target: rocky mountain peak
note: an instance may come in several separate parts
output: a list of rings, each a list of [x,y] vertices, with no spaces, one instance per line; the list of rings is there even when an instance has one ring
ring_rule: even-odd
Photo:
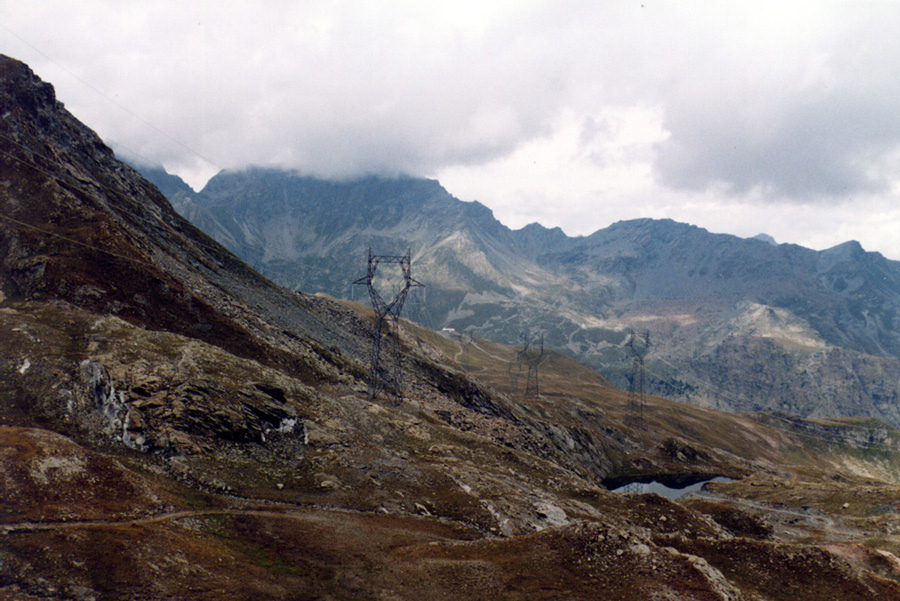
[[[726,381],[743,404],[729,404],[734,409],[760,406],[752,399],[763,394],[773,406],[795,408],[802,416],[811,406],[811,387],[799,384],[802,374],[821,369],[838,413],[862,411],[900,424],[900,409],[883,400],[900,398],[900,385],[875,392],[875,382],[845,391],[847,399],[860,394],[866,409],[857,402],[843,403],[836,391],[854,381],[841,366],[849,359],[809,357],[804,349],[824,347],[826,356],[841,352],[861,353],[858,362],[873,364],[872,374],[900,373],[900,335],[892,325],[900,318],[900,266],[851,242],[821,253],[793,245],[720,234],[669,219],[637,219],[617,222],[586,237],[569,237],[561,229],[532,224],[512,232],[479,203],[462,203],[436,183],[413,180],[328,182],[299,177],[270,171],[268,184],[216,188],[217,206],[204,214],[190,214],[191,219],[268,276],[296,289],[323,291],[338,297],[352,296],[346,265],[360,264],[370,246],[390,255],[412,248],[418,279],[427,285],[428,308],[410,316],[434,328],[450,327],[515,344],[524,332],[541,332],[548,343],[586,362],[625,387],[630,357],[623,345],[628,331],[650,329],[657,344],[659,381],[650,379],[654,390],[691,402],[720,403],[708,382]],[[738,366],[749,363],[772,364],[773,353],[786,355],[777,375],[760,372],[760,382],[746,381]],[[761,328],[755,320],[732,320],[746,303],[771,309],[780,318]],[[684,387],[679,371],[704,384]],[[768,392],[773,376],[779,383],[775,397]]]
[[[7,136],[6,143],[16,145],[21,149],[27,149],[37,168],[52,166],[41,162],[53,158],[53,152],[79,156],[83,163],[76,165],[73,161],[69,166],[69,175],[87,176],[96,169],[118,172],[123,166],[115,160],[114,152],[91,130],[74,118],[57,99],[52,85],[44,82],[26,65],[12,58],[0,55],[0,105],[4,130]],[[66,160],[66,156],[58,156],[59,160]]]
[[[518,230],[514,231],[513,234],[518,242],[534,256],[562,251],[568,246],[571,240],[560,227],[547,228],[538,223],[531,223]]]
[[[827,249],[821,252],[822,256],[833,261],[858,261],[864,259],[868,254],[858,241],[851,240]]]
[[[0,95],[4,100],[4,111],[19,111],[36,115],[42,110],[63,108],[61,104],[57,102],[53,86],[40,80],[26,64],[5,55],[0,54]]]
[[[291,296],[257,274],[174,211],[165,197],[132,168],[118,161],[109,146],[55,101],[53,90],[20,62],[5,58],[0,63],[12,80],[0,82],[0,153],[5,184],[0,199],[0,277],[4,298],[15,301],[61,301],[86,310],[112,314],[137,326],[187,335],[272,365],[287,361],[285,352],[261,342],[242,319],[249,306],[279,308],[282,322],[290,316],[294,336],[310,333],[296,324],[304,322],[315,330],[317,322]],[[297,310],[293,316],[284,315],[292,305]]]
[[[142,164],[142,161],[129,161],[144,177],[150,181],[169,199],[176,198],[192,198],[196,196],[196,193],[190,185],[185,182],[182,178],[176,175],[168,173],[162,166]]]
[[[760,233],[750,239],[758,240],[772,245],[777,245],[777,241],[770,235],[764,233]]]

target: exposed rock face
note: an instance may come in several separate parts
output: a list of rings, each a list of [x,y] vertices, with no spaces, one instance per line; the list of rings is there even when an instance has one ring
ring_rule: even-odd
[[[411,247],[416,277],[427,285],[427,298],[411,297],[406,314],[431,328],[450,327],[513,345],[524,331],[596,368],[619,386],[628,387],[631,357],[624,346],[628,330],[650,331],[654,346],[648,361],[647,385],[651,391],[698,404],[736,410],[765,409],[790,411],[802,416],[867,415],[900,423],[900,264],[864,250],[855,241],[821,252],[761,239],[741,239],[670,221],[639,220],[617,223],[588,237],[576,238],[533,224],[515,232],[505,228],[482,204],[459,202],[432,180],[367,178],[348,182],[328,182],[280,171],[258,169],[218,174],[198,195],[177,194],[171,198],[182,213],[271,279],[291,288],[361,298],[350,284],[362,271],[368,247],[381,254],[400,254]]]
[[[522,401],[509,384],[506,368],[516,349],[474,340],[463,370],[461,344],[405,322],[400,331],[406,387],[404,400],[366,398],[365,367],[372,326],[365,312],[273,285],[177,215],[158,191],[127,167],[55,101],[52,89],[17,61],[0,56],[0,421],[0,597],[14,599],[503,599],[776,599],[787,589],[794,600],[900,599],[900,561],[896,561],[897,432],[885,424],[817,423],[719,412],[647,398],[642,428],[634,426],[626,395],[569,358],[548,352],[539,397]],[[699,475],[744,478],[711,487],[702,504],[677,503],[655,495],[619,495],[602,488],[603,478]],[[528,243],[533,250],[545,243],[540,232]]]

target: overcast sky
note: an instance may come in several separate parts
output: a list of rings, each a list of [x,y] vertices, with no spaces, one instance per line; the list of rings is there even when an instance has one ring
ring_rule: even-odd
[[[33,1],[0,3],[0,52],[24,61],[56,87],[59,100],[118,151],[158,163],[199,189],[217,170],[254,164],[286,167],[325,177],[399,173],[436,178],[460,200],[481,200],[505,224],[516,229],[534,220],[578,236],[633,217],[665,217],[744,237],[766,232],[778,240],[823,249],[851,239],[900,261],[900,6],[897,2],[808,2],[508,1],[222,1]]]

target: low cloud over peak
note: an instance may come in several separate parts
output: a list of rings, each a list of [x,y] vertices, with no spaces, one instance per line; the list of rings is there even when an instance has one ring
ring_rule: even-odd
[[[220,169],[269,164],[327,178],[406,173],[439,178],[455,195],[483,201],[513,226],[535,221],[584,234],[618,220],[637,217],[670,217],[749,236],[800,206],[831,211],[853,206],[847,231],[826,234],[861,239],[876,249],[900,227],[893,212],[863,224],[859,205],[900,205],[900,85],[893,71],[900,60],[900,15],[890,3],[730,3],[464,2],[446,6],[418,2],[364,3],[183,3],[161,0],[121,5],[102,0],[87,0],[74,5],[41,2],[15,3],[3,8],[0,50],[31,65],[75,115],[120,149],[176,172],[196,188]],[[823,232],[804,231],[798,223],[772,233],[780,239],[813,246]],[[710,215],[739,214],[729,223],[710,223]],[[800,221],[835,223],[838,214]]]

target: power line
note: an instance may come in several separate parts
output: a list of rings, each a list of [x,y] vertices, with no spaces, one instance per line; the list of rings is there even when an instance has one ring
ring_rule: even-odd
[[[137,258],[131,257],[54,232],[26,222],[21,221],[0,212],[0,217],[12,223],[73,244],[138,264],[156,268],[154,263]],[[82,185],[72,177],[70,182],[55,174],[51,173],[30,161],[24,160],[9,153],[4,150],[0,150],[0,154],[31,168],[51,179],[68,186],[77,186]],[[175,236],[182,237],[179,233],[161,218],[151,220],[132,212],[128,216],[145,223],[152,227],[163,227]],[[308,313],[324,330],[336,335],[341,333],[313,313]],[[115,195],[124,193],[120,190],[115,190],[99,182],[94,182],[100,189]],[[27,152],[32,152],[14,140],[0,134],[0,138],[3,138]],[[31,153],[49,162],[54,161],[38,153]]]
[[[727,391],[707,381],[702,380],[698,377],[690,374],[682,374],[678,367],[661,357],[656,357],[659,361],[669,366],[681,376],[686,376],[702,387],[726,399],[739,404],[751,404],[749,400]],[[804,432],[792,427],[785,427],[779,424],[769,424],[769,426],[781,431],[834,444],[838,437],[828,437],[817,435],[811,432]],[[863,445],[852,443],[856,446],[874,447],[891,451],[900,450],[897,445],[891,445],[881,442],[870,442]],[[850,424],[839,426],[843,429],[852,429],[872,434],[876,429]],[[785,423],[792,424],[789,420],[774,412],[758,412],[761,414]],[[663,382],[665,377],[648,369],[647,373],[655,376]]]
[[[527,348],[523,351],[523,355],[527,364],[526,385],[524,395],[525,398],[537,398],[540,396],[539,381],[539,367],[543,362],[545,358],[544,341],[544,337],[542,334],[538,343],[538,354],[529,356],[527,353]]]
[[[204,161],[218,170],[222,169],[217,163],[162,129],[142,117],[60,63],[5,25],[0,24],[1,28],[16,38],[77,81],[153,131]],[[142,265],[156,267],[153,263],[137,258],[124,255],[59,234],[13,218],[0,213],[3,219],[20,226],[102,253]],[[633,363],[632,378],[628,399],[636,398],[640,407],[640,419],[643,423],[643,386],[644,372],[643,357],[636,356]],[[747,404],[749,401],[689,374],[682,374],[693,380],[701,386],[730,401]],[[72,184],[55,175],[47,172],[35,164],[0,150],[1,153],[11,159],[26,165],[51,178],[63,183]],[[533,390],[537,393],[537,364],[528,361],[528,381],[526,385],[526,397],[532,382],[532,371],[534,379]],[[26,149],[15,141],[5,136],[1,137],[50,163],[52,160],[30,149]],[[116,145],[151,163],[155,162],[117,141]],[[156,224],[138,215],[131,216],[154,225],[162,225],[174,232],[170,226],[160,219]],[[790,431],[814,438],[827,439],[791,429]],[[675,366],[659,356],[659,361],[678,371]],[[872,443],[867,446],[886,446],[879,443]],[[824,398],[813,410],[817,410],[824,402]],[[113,190],[100,184],[100,187],[115,193]],[[635,376],[637,376],[638,387],[635,391]],[[768,414],[785,421],[776,414]],[[515,387],[515,379],[511,373],[511,378]],[[871,431],[870,429],[859,427],[860,430]],[[647,370],[647,372],[659,377],[659,375]]]
[[[2,218],[17,225],[31,229],[52,237],[59,239],[112,256],[147,266],[157,267],[152,263],[144,260],[128,256],[69,237],[14,218],[4,214],[0,214]],[[0,149],[1,154],[19,163],[29,167],[49,178],[66,185],[79,185],[74,181],[68,181],[46,170],[30,161],[22,159]],[[138,215],[131,214],[136,218],[152,225],[162,225],[174,233],[173,229],[161,219],[156,224]],[[0,134],[0,137],[28,152],[32,152],[20,144],[4,135]],[[99,183],[99,187],[109,193],[121,193]],[[49,162],[54,161],[38,153],[32,153]]]
[[[651,345],[649,331],[638,335],[632,332],[626,344],[633,356],[631,377],[628,395],[628,409],[629,415],[626,420],[634,424],[640,430],[645,429],[644,414],[644,358]]]
[[[70,238],[15,219],[6,215],[0,214],[0,218],[6,219],[6,220],[16,224],[68,242],[119,258],[123,259],[147,266],[156,267],[155,264],[139,259],[120,254]]]
[[[4,25],[0,24],[3,29],[18,39],[47,60],[62,70],[74,79],[158,134],[162,136],[203,160],[218,170],[223,170],[216,163],[199,152],[143,118],[105,93],[94,85],[77,75],[19,35]],[[128,149],[123,144],[119,146]]]
[[[721,388],[711,383],[691,374],[684,373],[676,366],[662,357],[656,356],[655,359],[675,370],[679,377],[685,377],[694,381],[699,387],[704,388],[713,393],[733,402],[741,404],[751,404],[750,400],[743,398]],[[648,369],[647,372],[652,374],[662,381],[665,381],[665,377],[653,372]]]
[[[31,161],[20,158],[1,149],[0,153],[15,161],[31,168],[45,176],[62,184],[75,187],[80,187],[84,184],[67,174],[68,180],[55,173],[50,172]],[[151,220],[144,217],[135,212],[129,212],[128,216],[143,222],[152,227],[163,227],[176,236],[181,236],[178,232],[162,219]],[[70,241],[96,250],[124,258],[128,258],[104,249],[81,242],[37,227],[23,222],[16,222],[22,225],[33,228],[46,234]],[[1,138],[23,150],[50,163],[58,163],[58,161],[28,148],[8,136],[0,134]],[[109,194],[115,195],[124,194],[124,191],[114,189],[98,181],[91,183]],[[151,263],[137,259],[130,259],[146,265],[153,265]]]

